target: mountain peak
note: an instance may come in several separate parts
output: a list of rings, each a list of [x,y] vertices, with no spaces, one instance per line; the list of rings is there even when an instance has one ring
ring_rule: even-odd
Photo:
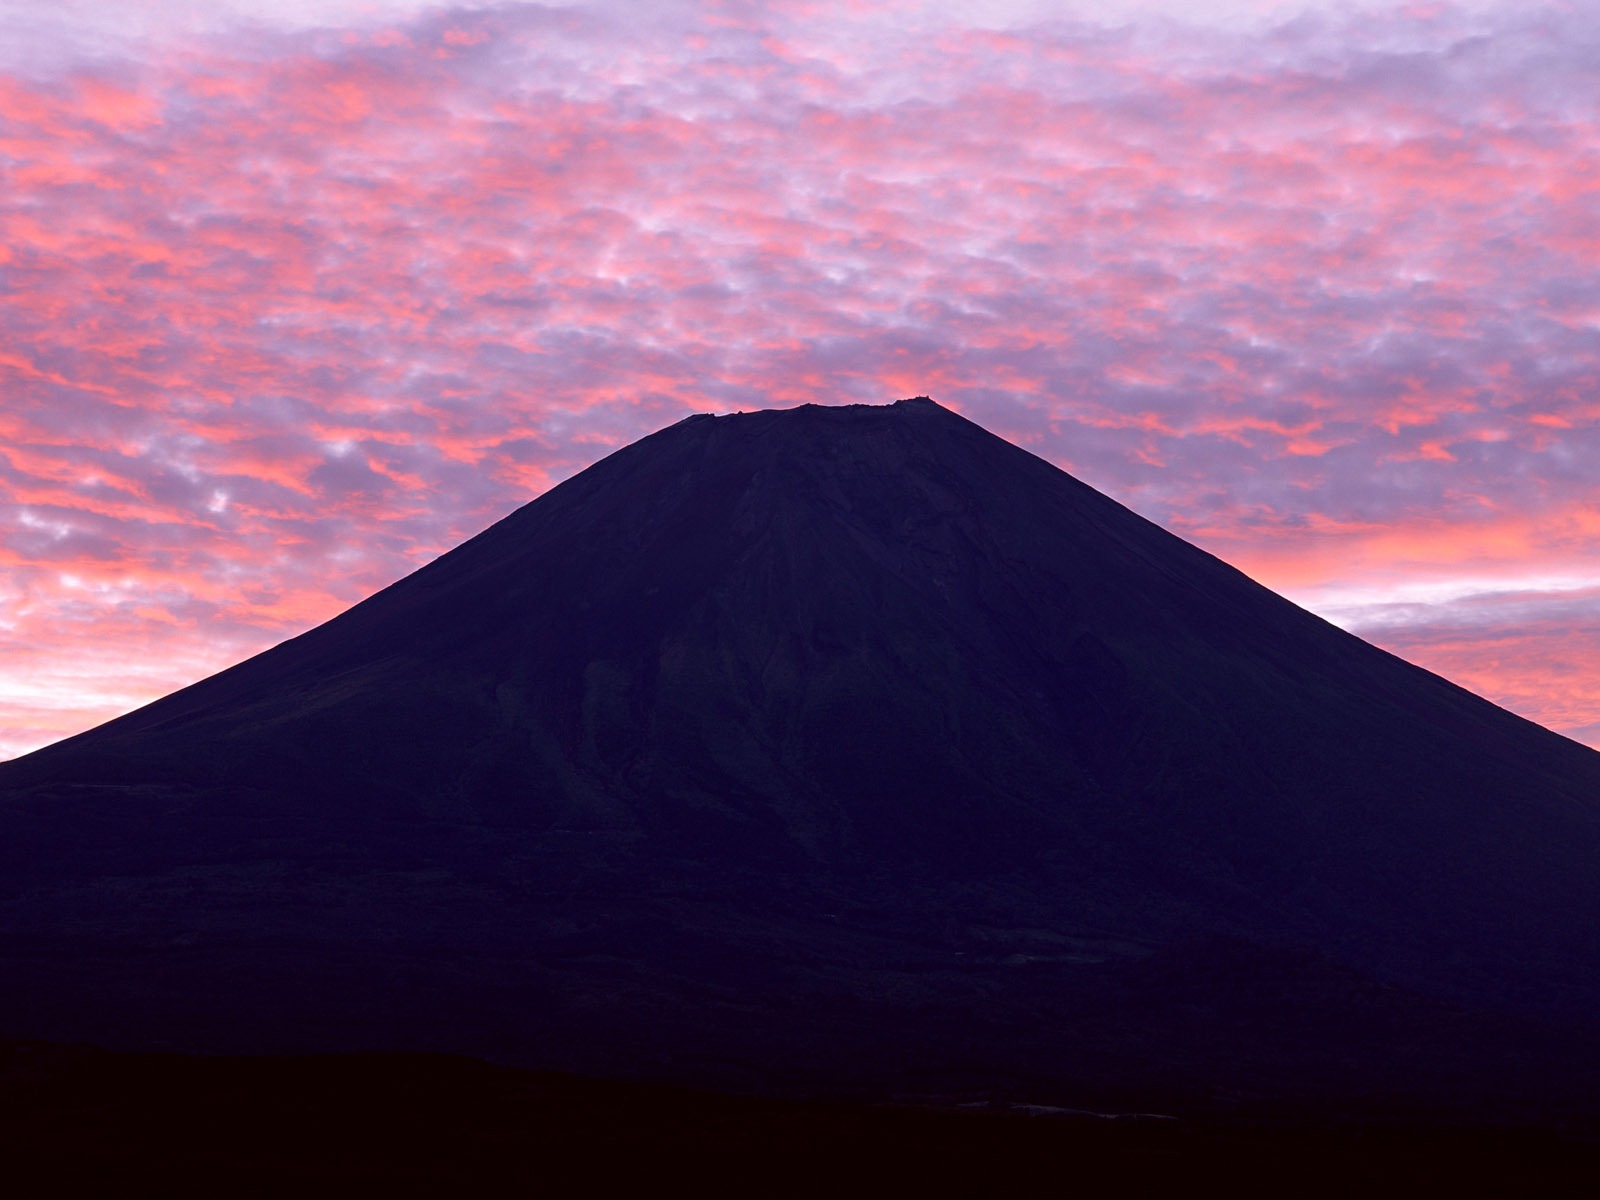
[[[760,408],[722,413],[695,413],[678,421],[671,429],[690,424],[705,424],[707,419],[722,421],[731,418],[763,422],[807,420],[814,418],[836,423],[834,427],[842,427],[850,422],[873,421],[896,415],[921,415],[942,414],[965,422],[959,415],[927,396],[916,396],[881,404],[854,403],[846,404],[829,404],[810,402],[787,408]]]
[[[481,1052],[459,1014],[489,1005],[511,1055],[544,1064],[625,1069],[608,1055],[804,1063],[822,1051],[844,1063],[862,1046],[803,1019],[806,1004],[915,1062],[943,1061],[978,998],[986,1014],[980,1059],[995,1071],[1041,1070],[1059,1083],[1098,1053],[1111,1077],[1133,1068],[1140,1036],[1118,982],[1164,973],[1174,988],[1211,988],[1240,963],[1293,963],[1283,1015],[1250,1017],[1281,1039],[1282,1062],[1322,1071],[1312,1029],[1342,1011],[1355,1028],[1408,1028],[1441,1005],[1565,1020],[1600,1005],[1600,757],[1333,628],[1036,457],[922,396],[886,405],[819,406],[689,418],[614,453],[423,569],[317,629],[126,717],[0,768],[0,868],[15,887],[6,916],[38,984],[0,1005],[15,1028],[87,1038],[128,1019],[153,1038],[197,1029],[193,996],[252,1013],[252,1025],[197,1041],[213,1049],[308,1044],[383,1005],[389,1041]],[[1221,1074],[1264,1087],[1270,1068],[1217,1061]],[[145,1015],[82,1008],[84,994],[122,998]],[[1370,1086],[1397,1062],[1391,1047],[1368,1048]],[[350,962],[407,982],[376,993]],[[1092,1055],[1073,1029],[1113,1030]],[[150,944],[211,948],[150,960]],[[1217,1002],[1220,1023],[1241,1016],[1238,998]],[[1211,1030],[1181,1051],[1204,1062]]]

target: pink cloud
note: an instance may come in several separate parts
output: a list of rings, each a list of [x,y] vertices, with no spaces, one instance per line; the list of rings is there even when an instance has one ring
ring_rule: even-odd
[[[681,6],[660,14],[516,5],[415,11],[398,21],[142,41],[0,71],[0,578],[13,601],[0,631],[0,753],[21,751],[324,618],[618,445],[690,411],[933,394],[1312,604],[1427,583],[1448,596],[1400,629],[1361,606],[1349,623],[1565,730],[1600,728],[1600,666],[1573,630],[1572,668],[1558,666],[1570,585],[1596,562],[1600,392],[1600,118],[1588,81],[1600,36],[1586,16],[1560,7],[1415,10],[1187,31],[1152,17],[974,28],[924,5],[886,22],[873,6]],[[153,660],[140,697],[94,689]],[[1542,649],[1519,666],[1495,648],[1521,637]],[[46,697],[33,685],[48,660],[60,685]],[[1515,610],[1473,597],[1522,594]]]

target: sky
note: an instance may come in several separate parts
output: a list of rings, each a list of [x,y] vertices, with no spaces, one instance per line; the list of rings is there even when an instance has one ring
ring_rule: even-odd
[[[417,0],[0,0],[0,729],[0,757],[16,755],[126,711],[329,618],[609,452],[689,413],[930,396],[1067,470],[1341,626],[1567,735],[1600,747],[1600,6],[1587,3],[1110,3],[676,0],[434,5]]]

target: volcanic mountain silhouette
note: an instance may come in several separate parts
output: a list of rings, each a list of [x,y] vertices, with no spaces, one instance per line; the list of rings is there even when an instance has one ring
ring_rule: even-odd
[[[1600,1010],[1600,756],[1330,626],[1060,471],[923,397],[898,403],[691,417],[619,451],[337,619],[187,689],[0,770],[0,1033],[209,1050],[429,1048],[584,1070],[736,1084],[1105,1096],[1406,1097],[1439,1105],[1587,1105]]]

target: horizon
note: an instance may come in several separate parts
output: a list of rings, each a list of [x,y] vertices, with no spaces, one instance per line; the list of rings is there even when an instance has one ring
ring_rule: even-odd
[[[1561,4],[1217,4],[1186,24],[1152,0],[1106,7],[1008,3],[977,21],[964,4],[673,4],[644,15],[607,2],[555,7],[358,0],[171,5],[160,18],[81,0],[50,7],[0,2],[19,35],[0,57],[0,167],[9,177],[0,254],[0,759],[14,757],[140,706],[333,617],[620,446],[695,412],[932,397],[1359,636],[1575,739],[1600,747],[1600,403],[1600,226],[1600,119],[1593,87],[1600,18]]]

